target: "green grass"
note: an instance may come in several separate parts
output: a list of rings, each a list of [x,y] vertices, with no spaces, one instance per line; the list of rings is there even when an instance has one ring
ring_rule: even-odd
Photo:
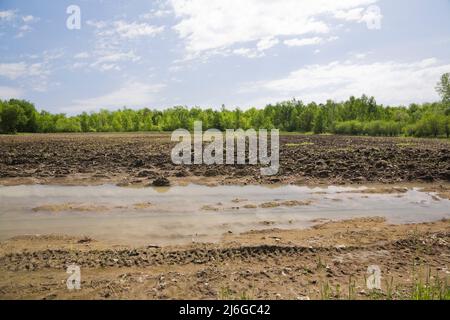
[[[383,279],[383,290],[374,289],[372,290],[364,289],[365,293],[363,299],[374,300],[450,300],[450,286],[448,282],[449,276],[444,276],[440,277],[437,272],[433,274],[430,267],[426,266],[426,274],[420,273],[418,268],[413,267],[412,276],[412,283],[395,284],[393,277],[386,276]],[[345,287],[341,288],[339,284],[333,288],[328,281],[320,283],[319,292],[321,300],[342,300],[354,300],[358,299],[356,290],[358,281],[350,276]],[[366,280],[364,276],[364,285]],[[343,295],[341,289],[344,289]]]
[[[412,300],[450,300],[450,286],[448,285],[447,278],[441,279],[437,274],[433,277],[429,267],[427,273],[425,279],[416,278],[413,287],[410,298]]]
[[[306,146],[314,145],[314,143],[310,142],[304,142],[302,143],[288,143],[284,145],[287,147],[291,147]]]
[[[415,144],[411,143],[398,143],[397,146],[400,147],[404,147],[415,146]]]

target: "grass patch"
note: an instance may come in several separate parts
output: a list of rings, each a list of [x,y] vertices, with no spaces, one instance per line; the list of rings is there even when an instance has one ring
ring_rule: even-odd
[[[421,279],[415,278],[410,298],[412,300],[450,300],[450,287],[448,284],[448,278],[440,278],[438,274],[432,276],[430,268],[428,269],[425,279]]]
[[[304,142],[302,143],[288,143],[284,145],[287,147],[291,147],[306,146],[310,146],[315,144],[311,142]]]
[[[338,284],[334,287],[327,281],[323,282],[321,281],[319,285],[320,300],[355,300],[361,298],[365,300],[450,300],[450,292],[449,277],[444,275],[440,277],[438,273],[433,274],[430,267],[426,266],[426,274],[420,272],[416,269],[413,270],[413,278],[412,283],[394,283],[394,278],[389,276],[382,279],[383,283],[382,289],[374,289],[370,290],[364,288],[365,280],[361,283],[365,293],[359,297],[357,293],[357,280],[350,276],[346,285],[342,287]]]
[[[415,146],[415,144],[411,143],[398,143],[397,146],[400,147],[406,147]]]

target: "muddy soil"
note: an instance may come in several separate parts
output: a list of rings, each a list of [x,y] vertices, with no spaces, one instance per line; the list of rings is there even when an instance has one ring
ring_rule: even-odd
[[[431,283],[435,291],[444,292],[450,297],[450,222],[446,220],[420,224],[390,225],[382,218],[363,218],[347,221],[314,221],[315,226],[309,229],[280,230],[268,223],[265,230],[252,231],[241,234],[226,233],[217,244],[192,243],[188,245],[159,247],[151,244],[136,247],[106,243],[87,237],[56,235],[19,236],[0,243],[0,299],[384,299],[410,299],[418,283]],[[280,170],[278,176],[262,177],[258,166],[178,166],[171,164],[170,153],[173,145],[168,134],[63,134],[0,136],[0,185],[38,184],[96,185],[111,183],[121,186],[181,185],[190,183],[211,184],[296,184],[305,185],[372,184],[375,188],[360,192],[364,197],[372,193],[401,194],[405,192],[404,185],[420,186],[425,192],[435,192],[438,197],[450,200],[450,144],[448,140],[322,136],[284,135],[280,137]],[[80,265],[82,277],[81,291],[68,291],[66,267],[72,264]],[[382,273],[382,290],[371,291],[366,288],[367,268],[371,265],[379,266]],[[96,212],[110,209],[69,203],[62,207],[36,207],[35,212],[58,210]],[[269,207],[304,207],[308,202],[276,201],[260,204]],[[143,201],[132,208],[147,209],[152,204]],[[217,210],[212,206],[202,210]]]
[[[238,235],[226,234],[220,244],[195,244],[184,246],[159,248],[154,246],[136,248],[121,246],[111,247],[89,238],[78,238],[63,236],[25,236],[13,238],[0,244],[0,299],[29,299],[233,299],[410,299],[415,285],[431,276],[430,281],[444,286],[443,291],[450,289],[443,284],[450,279],[450,224],[449,220],[413,225],[389,225],[381,218],[364,218],[354,220],[335,222],[328,221],[307,230],[274,230],[256,231]],[[81,267],[81,291],[68,291],[66,285],[66,267],[73,263]],[[367,269],[369,265],[378,265],[382,273],[382,291],[369,291],[366,286]]]
[[[173,145],[168,134],[141,134],[63,134],[0,136],[0,183],[5,184],[44,183],[69,184],[92,184],[115,183],[125,186],[130,185],[148,185],[160,183],[164,176],[164,184],[181,184],[189,182],[212,184],[255,184],[259,183],[338,184],[395,183],[404,182],[450,182],[450,144],[447,140],[327,136],[283,135],[280,139],[280,159],[281,167],[277,176],[269,177],[261,176],[258,166],[227,165],[217,166],[198,165],[194,166],[177,166],[171,163],[170,154]]]

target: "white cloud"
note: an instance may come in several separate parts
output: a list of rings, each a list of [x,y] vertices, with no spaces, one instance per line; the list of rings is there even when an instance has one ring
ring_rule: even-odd
[[[345,20],[346,21],[353,21],[361,23],[366,23],[367,27],[370,29],[376,30],[381,28],[381,21],[383,17],[381,13],[380,8],[376,6],[371,6],[366,9],[364,8],[356,8],[345,11],[345,10],[336,11],[335,16],[336,18]]]
[[[27,26],[26,24],[22,26],[18,29],[21,31],[29,31],[33,29],[28,25]]]
[[[39,18],[35,17],[32,15],[25,15],[27,16],[22,16],[22,18],[23,22],[28,23],[32,23],[36,22],[40,20]]]
[[[49,78],[54,68],[54,61],[62,57],[63,53],[58,50],[54,50],[50,51],[45,51],[39,55],[26,56],[27,60],[8,63],[0,63],[0,77],[8,78],[9,80],[20,81],[20,86],[31,90],[43,92],[46,91],[50,84]],[[56,83],[52,83],[53,86]]]
[[[172,11],[170,10],[158,10],[154,12],[154,16],[157,17],[162,17],[172,14]]]
[[[140,56],[139,58],[133,51],[130,51],[125,53],[121,52],[113,52],[102,56],[93,64],[99,64],[107,62],[129,61],[131,61],[135,62],[140,60]]]
[[[308,34],[320,34],[329,33],[330,27],[325,20],[327,16],[342,20],[335,14],[375,3],[378,0],[344,0],[340,1],[330,0],[281,0],[277,1],[261,0],[248,0],[244,1],[238,0],[169,0],[175,15],[180,21],[173,27],[185,43],[188,54],[197,55],[209,50],[224,49],[240,44],[267,39],[274,39],[284,36],[298,36]]]
[[[303,38],[301,39],[297,38],[286,40],[283,42],[286,46],[291,47],[298,47],[314,45],[318,45],[337,40],[340,38],[336,36],[330,36],[332,37],[325,38],[319,37],[307,38]]]
[[[19,78],[28,77],[41,76],[45,76],[49,74],[49,72],[42,63],[38,63],[28,64],[24,62],[19,62],[15,63],[4,63],[0,64],[0,76],[2,76],[14,80]]]
[[[283,42],[286,46],[291,47],[300,47],[316,45],[323,44],[328,42],[335,41],[339,39],[339,37],[335,36],[331,36],[333,37],[323,38],[319,37],[309,38],[305,38],[299,39],[297,38],[286,40]]]
[[[0,11],[0,21],[10,21],[16,18],[16,14],[14,10],[7,10],[5,11]]]
[[[171,10],[159,9],[155,10],[151,10],[150,12],[143,14],[142,13],[139,17],[142,19],[149,19],[160,18],[165,17],[173,13]]]
[[[90,67],[103,71],[117,71],[122,70],[121,62],[136,62],[141,60],[141,57],[136,55],[134,50],[129,42],[131,40],[136,40],[142,38],[153,37],[163,32],[165,26],[156,26],[143,22],[133,22],[129,23],[123,20],[115,21],[86,21],[87,24],[95,29],[94,33],[95,37],[95,48],[89,56],[83,52],[74,57],[81,59],[91,58]],[[81,64],[75,64],[71,67],[76,69]],[[131,48],[127,52],[126,48]]]
[[[111,52],[106,51],[99,53],[98,56],[94,62],[89,65],[102,71],[116,70],[117,71],[121,70],[121,69],[118,63],[121,62],[138,62],[141,58],[134,53],[131,49],[129,52],[121,52],[109,51]]]
[[[73,70],[74,70],[82,68],[85,68],[87,65],[87,63],[83,62],[76,62],[69,66],[69,68]]]
[[[433,101],[438,99],[435,89],[435,85],[442,74],[450,71],[450,64],[441,63],[434,58],[409,63],[388,61],[389,62],[360,63],[351,61],[345,62],[336,61],[325,65],[310,65],[290,73],[287,77],[269,81],[253,83],[249,86],[249,90],[259,90],[264,89],[271,94],[286,99],[294,97],[307,101],[325,102],[327,99],[344,100],[352,95],[357,96],[364,94],[375,96],[378,102],[389,104],[408,104],[414,102],[420,102]]]
[[[17,10],[7,10],[5,11],[0,11],[0,21],[17,21],[17,19],[21,19],[22,23],[29,24],[37,22],[41,19],[32,15],[25,15],[21,16],[17,14]]]
[[[76,59],[86,59],[90,57],[90,54],[87,52],[81,52],[74,55],[75,60]]]
[[[342,19],[346,21],[360,21],[363,15],[364,9],[364,8],[359,7],[361,8],[356,8],[345,11],[344,10],[340,10],[335,13],[335,17],[339,19]]]
[[[19,10],[8,10],[4,11],[0,11],[0,22],[9,22],[12,28],[17,29],[19,32],[15,36],[15,38],[21,38],[25,36],[25,34],[33,30],[30,24],[38,22],[40,19],[31,15],[18,15],[17,12]]]
[[[45,76],[50,74],[50,72],[43,63],[33,63],[28,66],[27,74],[25,75],[33,77],[34,76]]]
[[[33,30],[29,25],[25,24],[26,25],[22,25],[19,29],[19,33],[14,37],[16,38],[20,38],[24,37],[26,33],[31,31]]]
[[[128,23],[124,21],[118,21],[114,23],[115,28],[115,32],[119,34],[122,37],[131,39],[146,36],[154,36],[160,33],[164,30],[164,26],[157,27],[146,23],[139,23],[135,22],[131,23]]]
[[[64,108],[65,112],[75,112],[94,110],[98,110],[102,108],[110,109],[113,108],[119,108],[125,106],[133,108],[136,107],[143,107],[150,106],[151,103],[154,103],[156,94],[164,88],[164,85],[160,84],[146,84],[138,82],[127,82],[118,89],[97,97],[85,99],[75,100],[71,106]]]
[[[100,71],[109,71],[111,70],[120,71],[121,69],[118,65],[111,63],[104,63],[100,65],[98,67]]]
[[[135,39],[141,37],[152,37],[164,31],[164,26],[155,26],[148,23],[142,22],[143,23],[133,22],[130,23],[123,20],[119,20],[111,22],[103,21],[88,21],[87,24],[97,29],[96,36],[103,37],[107,37],[118,36],[125,39]]]
[[[275,38],[263,38],[265,39],[262,39],[256,44],[256,48],[239,48],[231,50],[231,52],[229,52],[229,50],[222,51],[224,55],[228,55],[230,53],[248,58],[257,58],[265,56],[265,55],[264,51],[269,49],[275,46],[279,43],[279,40]]]
[[[20,62],[16,63],[1,63],[0,66],[0,76],[1,76],[14,80],[20,77],[22,77],[26,75],[28,70],[28,65],[24,62]]]
[[[367,57],[367,53],[355,53],[353,56],[357,59],[365,59]]]
[[[4,86],[0,86],[0,99],[6,100],[7,99],[16,98],[20,98],[23,96],[23,92],[21,89],[17,88],[10,87]]]
[[[271,48],[279,43],[279,40],[275,38],[267,38],[260,40],[257,44],[257,48],[259,51],[263,51]]]
[[[109,24],[105,21],[101,21],[89,20],[85,22],[87,25],[93,27],[97,29],[101,29],[106,27]]]
[[[239,49],[234,49],[232,52],[233,54],[249,58],[256,58],[264,56],[265,55],[257,50],[256,50],[248,48],[237,48]]]
[[[63,49],[59,48],[55,49],[49,50],[45,50],[42,54],[42,61],[46,63],[48,63],[59,59],[63,57],[64,55],[65,54]]]
[[[302,46],[315,45],[319,44],[323,42],[323,38],[317,37],[313,37],[315,38],[306,38],[300,39],[296,38],[283,41],[285,45],[291,47],[297,47]]]

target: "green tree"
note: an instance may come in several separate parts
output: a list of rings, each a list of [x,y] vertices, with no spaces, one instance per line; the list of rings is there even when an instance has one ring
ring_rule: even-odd
[[[299,118],[299,131],[304,132],[310,132],[313,130],[314,118],[315,111],[316,105],[314,104],[309,104],[303,111],[300,115]]]
[[[61,132],[81,132],[81,126],[78,118],[76,117],[67,118],[65,117],[60,117],[56,122],[56,131]]]
[[[314,133],[319,134],[324,133],[325,131],[325,118],[324,111],[321,109],[320,109],[315,117],[314,122],[314,127],[313,129]]]
[[[436,137],[442,132],[443,132],[443,117],[437,114],[427,113],[429,114],[424,115],[422,119],[418,122],[416,130],[416,135],[423,137],[427,137],[431,136]]]
[[[37,120],[37,112],[34,105],[28,101],[22,100],[12,99],[8,101],[10,105],[15,105],[22,110],[22,116],[17,126],[17,132],[37,132],[38,127]]]
[[[437,92],[439,93],[441,97],[443,102],[448,105],[450,102],[450,73],[446,73],[441,76],[441,78],[436,87]]]
[[[447,138],[449,138],[450,136],[450,115],[446,115],[443,120],[443,130]]]
[[[17,132],[19,125],[22,125],[25,121],[26,118],[22,109],[15,104],[4,103],[1,108],[1,112],[0,117],[1,120],[0,125],[0,133],[12,134]]]
[[[83,112],[79,117],[79,119],[82,133],[83,132],[90,132],[89,119],[89,115],[85,112]]]

